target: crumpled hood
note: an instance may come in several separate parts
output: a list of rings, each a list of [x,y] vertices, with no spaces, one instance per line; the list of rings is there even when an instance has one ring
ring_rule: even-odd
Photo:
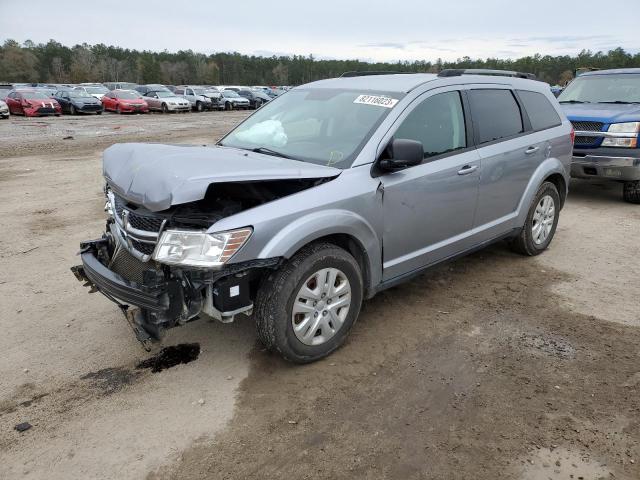
[[[161,211],[173,206],[203,199],[210,184],[218,183],[286,179],[305,179],[335,177],[341,173],[339,169],[232,148],[131,143],[114,144],[105,151],[103,157],[103,173],[110,187],[120,195],[135,204],[143,206],[152,211]]]
[[[569,120],[580,121],[594,121],[606,123],[614,123],[640,121],[640,105],[636,104],[560,104]]]

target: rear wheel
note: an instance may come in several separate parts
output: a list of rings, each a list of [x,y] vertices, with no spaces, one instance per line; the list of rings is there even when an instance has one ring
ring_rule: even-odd
[[[297,363],[306,363],[318,360],[328,355],[342,345],[358,316],[363,296],[363,283],[359,265],[350,254],[335,245],[324,243],[316,243],[303,248],[282,267],[265,278],[257,294],[255,312],[258,335],[262,343],[269,349],[280,353],[285,359]]]
[[[627,202],[635,204],[640,204],[640,181],[630,181],[624,183],[623,188],[623,199]]]
[[[555,185],[550,182],[544,182],[539,189],[533,201],[528,213],[524,227],[519,234],[512,242],[512,247],[515,251],[524,255],[534,256],[539,254],[546,250],[553,239],[559,218],[560,200],[559,194]]]
[[[225,105],[225,110],[229,111],[233,109],[233,107],[231,103],[230,102],[226,102]]]
[[[69,108],[69,113],[72,115],[76,115],[77,113],[75,106],[72,103]]]

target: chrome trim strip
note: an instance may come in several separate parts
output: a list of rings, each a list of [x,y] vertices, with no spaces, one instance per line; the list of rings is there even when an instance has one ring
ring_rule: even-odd
[[[612,132],[592,131],[575,131],[575,136],[590,137],[617,138],[636,138],[638,135],[638,133],[616,133]]]

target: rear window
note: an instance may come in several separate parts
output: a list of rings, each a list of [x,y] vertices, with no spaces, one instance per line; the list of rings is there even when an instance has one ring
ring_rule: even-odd
[[[530,120],[533,130],[542,130],[554,127],[561,124],[561,120],[555,109],[545,95],[537,92],[518,90],[518,94],[522,102]]]
[[[478,89],[476,90],[471,90],[469,95],[473,121],[477,126],[479,137],[479,143],[485,143],[516,135],[524,131],[520,109],[511,91],[500,89]]]

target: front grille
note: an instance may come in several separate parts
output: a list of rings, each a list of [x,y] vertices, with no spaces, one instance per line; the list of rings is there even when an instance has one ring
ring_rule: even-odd
[[[131,239],[131,245],[138,251],[146,255],[150,255],[153,253],[156,244],[147,243]]]
[[[115,273],[128,280],[139,283],[142,283],[143,277],[143,272],[148,269],[150,264],[140,261],[123,248],[119,248],[115,253],[108,268]]]
[[[600,137],[580,136],[575,136],[574,145],[580,146],[593,145],[597,143],[599,138]]]
[[[159,232],[162,225],[163,219],[158,217],[153,217],[142,215],[137,214],[136,212],[130,211],[128,215],[128,218],[130,226],[136,229],[145,231],[154,232]]]
[[[41,107],[38,109],[38,113],[45,114],[51,114],[55,113],[55,109],[50,107]]]
[[[576,131],[602,131],[603,124],[602,122],[584,121],[571,121],[573,126]]]
[[[140,207],[136,207],[132,205],[127,205],[127,201],[123,198],[113,194],[113,208],[116,219],[116,224],[121,233],[126,244],[126,248],[135,256],[145,255],[150,256],[154,251],[157,239],[159,235],[165,220],[164,216],[158,215]]]

